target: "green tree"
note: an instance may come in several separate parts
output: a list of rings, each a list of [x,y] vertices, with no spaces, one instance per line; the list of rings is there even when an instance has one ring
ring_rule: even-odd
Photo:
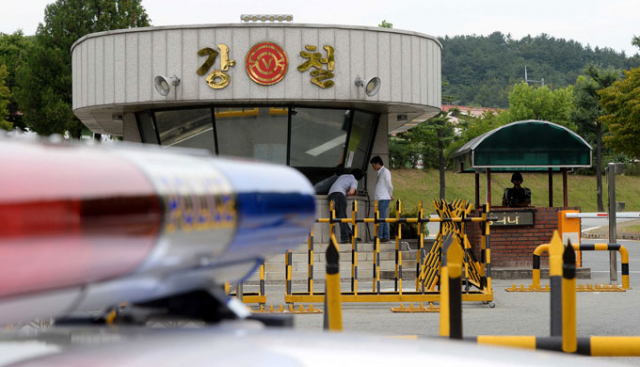
[[[378,25],[378,27],[385,28],[393,28],[393,24],[388,22],[385,20],[383,20],[381,24]]]
[[[445,172],[448,159],[449,160],[450,154],[447,149],[454,139],[454,128],[446,112],[442,112],[422,124],[418,125],[424,132],[424,144],[428,146],[435,147],[437,152],[437,166],[439,173],[440,199],[444,199],[446,191]]]
[[[470,140],[487,132],[511,122],[534,119],[550,121],[564,126],[574,131],[578,128],[571,120],[571,112],[573,108],[573,96],[572,87],[555,90],[552,90],[548,87],[531,87],[523,82],[514,86],[512,91],[509,95],[509,110],[494,111],[490,110],[486,111],[479,117],[460,114],[457,128],[460,133],[447,149],[448,154],[452,154]]]
[[[599,211],[604,211],[602,187],[602,139],[604,128],[600,118],[603,114],[600,104],[600,97],[598,92],[612,85],[615,81],[619,79],[620,71],[612,68],[604,69],[590,63],[584,71],[585,75],[579,76],[574,87],[574,98],[575,108],[572,113],[572,119],[578,127],[578,133],[590,141],[595,141],[596,149],[596,169],[597,191],[597,205]]]
[[[0,65],[0,129],[10,130],[13,128],[13,124],[5,119],[8,113],[7,105],[10,103],[10,99],[11,95],[9,88],[5,84],[5,80],[8,75],[7,69],[5,65]]]
[[[601,121],[607,125],[610,133],[604,137],[605,143],[609,146],[616,152],[623,153],[634,158],[640,158],[640,119],[640,68],[624,71],[625,78],[615,82],[609,87],[599,91],[602,106],[606,113],[605,115],[601,116]]]
[[[510,122],[532,119],[549,121],[566,127],[576,132],[577,127],[571,120],[571,114],[573,107],[573,87],[570,86],[565,88],[552,90],[548,87],[539,87],[529,86],[527,83],[523,82],[514,86],[513,90],[509,96],[509,116]]]
[[[626,69],[640,67],[640,55],[636,54],[628,57],[623,53],[607,48],[600,49],[582,45],[576,41],[557,38],[544,34],[536,36],[526,36],[518,40],[499,32],[495,32],[487,36],[471,36],[439,37],[443,47],[442,58],[442,78],[450,83],[443,88],[443,94],[456,96],[456,103],[462,105],[507,108],[509,104],[508,97],[510,87],[523,80],[525,64],[530,78],[539,80],[545,78],[545,85],[552,85],[554,89],[573,85],[585,67],[591,62],[607,68]]]
[[[408,141],[404,139],[396,137],[389,137],[389,152],[390,160],[389,165],[393,168],[404,168],[408,166],[412,166],[412,156],[411,147]]]
[[[19,111],[16,95],[17,79],[18,70],[21,66],[27,51],[31,42],[29,37],[25,37],[21,31],[17,31],[12,34],[4,34],[0,33],[0,65],[6,65],[8,74],[6,81],[6,85],[12,93],[7,107],[8,113],[7,120],[11,122],[14,126],[22,130],[26,128],[22,120],[22,115]]]
[[[62,134],[69,132],[72,137],[79,138],[82,130],[82,125],[72,112],[71,54],[70,50],[73,43],[86,34],[103,31],[151,25],[140,0],[94,0],[90,1],[74,0],[58,0],[46,7],[44,22],[39,25],[33,44],[29,49],[23,65],[18,72],[18,96],[19,106],[24,115],[25,124],[38,134],[47,135],[55,133]]]

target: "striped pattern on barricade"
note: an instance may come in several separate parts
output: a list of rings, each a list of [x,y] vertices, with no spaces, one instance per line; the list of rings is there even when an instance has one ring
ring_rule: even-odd
[[[601,243],[597,244],[573,244],[571,245],[575,251],[618,251],[621,256],[622,289],[626,290],[630,289],[629,280],[629,257],[627,249],[623,245],[615,243],[610,244],[606,243]],[[532,277],[532,289],[541,290],[540,283],[540,256],[545,252],[549,251],[549,244],[542,244],[535,248],[533,256]]]
[[[581,355],[605,357],[603,356],[634,357],[640,356],[640,336],[592,336],[590,337],[581,337],[577,338],[577,344],[575,353]],[[562,337],[543,337],[529,336],[507,335],[483,335],[475,337],[466,337],[465,340],[476,342],[478,344],[504,346],[562,352]]]
[[[402,218],[402,203],[397,201],[396,217],[390,218],[380,218],[377,203],[375,203],[375,218],[357,218],[358,202],[352,204],[352,215],[348,218],[336,218],[332,203],[330,203],[331,218],[318,218],[315,222],[330,224],[330,233],[334,233],[335,225],[342,223],[354,225],[351,253],[351,282],[349,291],[342,291],[342,302],[437,302],[439,298],[441,247],[443,233],[459,234],[463,249],[463,274],[467,287],[463,296],[464,301],[488,302],[493,307],[493,293],[491,288],[487,287],[486,274],[491,272],[483,268],[488,264],[489,257],[487,252],[483,250],[483,262],[479,262],[471,251],[471,243],[463,236],[466,223],[480,223],[484,229],[488,226],[487,221],[494,220],[483,213],[481,217],[469,217],[473,207],[464,200],[457,200],[450,204],[443,200],[434,201],[434,207],[441,208],[439,218],[423,218],[424,210],[420,202],[417,218]],[[428,253],[424,248],[424,239],[420,238],[416,256],[416,265],[417,277],[414,291],[407,290],[404,286],[403,249],[401,245],[402,236],[402,224],[438,222],[441,228],[437,236],[437,240]],[[359,288],[358,265],[357,223],[370,223],[374,225],[373,232],[374,237],[372,267],[372,285],[371,292],[362,292]],[[393,291],[383,291],[381,287],[381,251],[379,225],[382,223],[399,223],[398,228],[395,234],[395,251]],[[291,288],[291,257],[286,255],[287,273],[287,288],[285,296],[285,303],[308,303],[321,302],[325,294],[313,292],[313,239],[309,238],[309,247],[308,286],[306,292],[293,292]],[[487,236],[483,236],[483,247],[488,243]],[[417,231],[422,238],[422,226]],[[469,290],[470,285],[479,289]]]

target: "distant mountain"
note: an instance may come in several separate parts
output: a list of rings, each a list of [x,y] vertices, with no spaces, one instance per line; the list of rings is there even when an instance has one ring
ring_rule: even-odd
[[[574,84],[578,76],[590,61],[605,67],[613,67],[619,69],[626,69],[640,67],[640,55],[627,56],[624,52],[619,53],[609,48],[590,48],[572,40],[558,39],[545,34],[534,37],[529,36],[516,40],[499,32],[486,36],[461,36],[438,38],[443,45],[442,62],[443,82],[448,83],[443,89],[443,94],[452,96],[451,104],[508,108],[508,96],[511,86],[524,80],[525,65],[527,66],[528,78],[539,81],[544,78],[545,85],[550,85],[555,88],[559,88]]]

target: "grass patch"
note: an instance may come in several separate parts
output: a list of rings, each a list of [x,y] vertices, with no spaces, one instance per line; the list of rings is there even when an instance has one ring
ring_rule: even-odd
[[[427,213],[434,212],[431,202],[439,196],[439,172],[434,170],[397,169],[391,171],[394,188],[394,196],[403,201],[403,209],[408,210],[416,207],[421,199]],[[581,207],[582,212],[597,212],[596,177],[568,174],[568,196],[569,206]],[[446,200],[451,201],[457,199],[465,199],[473,204],[475,195],[475,175],[446,172],[445,178],[446,186]],[[633,212],[640,211],[640,176],[616,176],[616,200],[625,202],[625,211]],[[548,173],[523,173],[523,186],[528,187],[532,192],[532,205],[540,207],[549,207],[548,192]],[[501,204],[504,189],[512,186],[510,179],[511,173],[493,173],[491,176],[492,202],[495,206]],[[563,202],[562,187],[562,174],[553,174],[553,206],[562,206]],[[485,202],[486,184],[486,175],[480,174],[480,203]],[[608,199],[607,178],[603,175],[603,202],[606,211]]]

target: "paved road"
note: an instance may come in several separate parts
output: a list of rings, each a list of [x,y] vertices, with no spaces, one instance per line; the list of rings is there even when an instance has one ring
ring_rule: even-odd
[[[480,303],[465,303],[463,307],[464,334],[470,336],[487,334],[500,335],[531,335],[544,336],[549,335],[549,293],[513,293],[505,292],[505,288],[510,287],[514,282],[530,284],[530,280],[494,280],[493,284],[495,295],[496,308],[492,309]],[[623,293],[577,293],[578,336],[601,335],[640,335],[640,251],[640,241],[620,241],[628,249],[630,256],[630,281],[632,289]],[[397,307],[397,304],[344,304],[343,309],[344,330],[350,332],[371,333],[385,335],[418,335],[424,337],[438,336],[439,313],[395,314],[389,311],[391,307]],[[584,264],[592,269],[593,280],[578,280],[579,284],[609,283],[609,258],[606,252],[585,252],[583,256]],[[295,315],[295,328],[305,330],[321,330],[323,315]],[[268,287],[269,303],[282,302],[283,286]],[[616,358],[616,362],[640,366],[640,358]],[[600,240],[585,240],[584,243],[603,242]],[[360,287],[369,287],[368,283],[362,282]],[[621,275],[617,275],[620,284]],[[548,281],[542,279],[543,285]],[[345,289],[349,286],[344,284]]]
[[[591,229],[610,225],[608,218],[581,218],[581,225],[583,232]],[[637,220],[637,218],[616,218],[616,223],[618,224],[623,223],[628,221]]]

